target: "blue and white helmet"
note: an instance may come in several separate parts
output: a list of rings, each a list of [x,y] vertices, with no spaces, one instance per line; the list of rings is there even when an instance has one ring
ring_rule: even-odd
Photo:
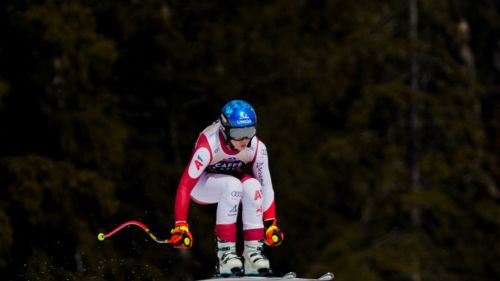
[[[241,140],[245,138],[249,138],[250,139],[255,136],[256,132],[256,127],[257,119],[256,114],[252,106],[248,102],[241,100],[232,100],[224,105],[221,111],[221,115],[220,119],[226,136],[229,141],[230,139],[237,140]]]

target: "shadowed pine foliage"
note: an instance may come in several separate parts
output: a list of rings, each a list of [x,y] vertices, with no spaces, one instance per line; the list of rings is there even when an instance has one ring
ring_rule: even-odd
[[[258,134],[268,147],[279,223],[286,235],[283,246],[265,249],[276,275],[295,270],[302,277],[314,277],[331,270],[339,280],[412,281],[498,280],[500,276],[500,218],[500,95],[500,5],[494,1],[418,1],[418,38],[411,40],[409,1],[198,1],[87,1],[6,1],[0,8],[0,214],[0,268],[5,280],[195,280],[212,276],[215,262],[214,235],[215,207],[191,204],[189,216],[195,247],[184,252],[152,242],[140,229],[129,228],[101,243],[96,238],[97,233],[108,231],[125,220],[136,219],[145,223],[162,239],[167,237],[173,224],[173,205],[177,184],[199,132],[217,118],[221,106],[230,99],[245,99],[254,105],[258,115]],[[412,55],[419,65],[415,78],[410,71]],[[412,176],[418,171],[418,188],[412,188]]]

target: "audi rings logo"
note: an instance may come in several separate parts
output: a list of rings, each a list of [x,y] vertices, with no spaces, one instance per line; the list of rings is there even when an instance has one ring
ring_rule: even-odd
[[[232,191],[231,194],[232,197],[237,197],[241,198],[242,197],[242,193],[244,192],[238,191]]]

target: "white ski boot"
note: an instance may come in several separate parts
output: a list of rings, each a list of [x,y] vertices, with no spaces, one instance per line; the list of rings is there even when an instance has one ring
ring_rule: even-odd
[[[218,261],[216,271],[217,269],[217,275],[226,277],[229,276],[238,276],[243,274],[243,266],[242,262],[236,253],[236,242],[229,242],[217,239],[217,253]]]
[[[244,264],[245,271],[245,275],[256,276],[254,275],[261,276],[266,276],[271,274],[270,264],[268,259],[262,254],[263,248],[263,240],[253,240],[251,241],[244,241],[244,247],[243,256],[245,261]]]

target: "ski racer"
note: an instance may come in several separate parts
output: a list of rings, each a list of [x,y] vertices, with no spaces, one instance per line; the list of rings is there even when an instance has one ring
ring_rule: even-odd
[[[178,185],[175,201],[175,226],[171,232],[171,244],[177,248],[192,248],[192,235],[189,230],[188,220],[188,211],[190,199],[200,204],[217,204],[215,232],[217,246],[218,274],[222,276],[239,275],[270,275],[270,262],[262,253],[264,243],[270,246],[279,246],[285,236],[276,223],[274,192],[268,165],[268,157],[266,147],[256,135],[257,118],[254,109],[248,102],[234,99],[223,106],[219,119],[202,131],[198,138],[189,163],[185,169]],[[244,245],[242,256],[244,264],[236,252],[237,228],[237,221],[240,203],[242,207],[242,218]],[[250,171],[245,173],[245,168]]]

